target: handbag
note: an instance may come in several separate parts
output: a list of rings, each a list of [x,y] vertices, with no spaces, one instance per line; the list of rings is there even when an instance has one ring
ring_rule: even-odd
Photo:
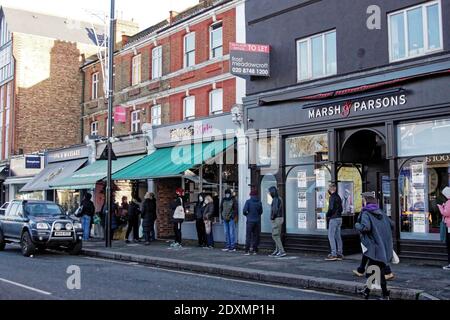
[[[391,262],[394,264],[399,264],[400,262],[400,260],[398,256],[394,250],[393,253],[393,257]]]
[[[185,218],[185,211],[183,206],[183,202],[180,197],[181,205],[177,206],[174,212],[173,217],[175,219],[180,219],[184,220]]]
[[[204,221],[206,234],[209,235],[211,234],[212,224],[212,222],[208,220],[206,220]]]

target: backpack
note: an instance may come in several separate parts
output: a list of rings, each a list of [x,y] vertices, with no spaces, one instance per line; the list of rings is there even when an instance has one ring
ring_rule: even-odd
[[[234,215],[234,202],[231,198],[230,200],[224,200],[222,204],[223,209],[222,210],[222,217],[224,221],[228,222],[232,220]]]

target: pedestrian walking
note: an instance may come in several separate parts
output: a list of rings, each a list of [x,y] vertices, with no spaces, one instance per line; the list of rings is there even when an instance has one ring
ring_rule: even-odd
[[[258,252],[258,248],[260,239],[261,225],[261,216],[263,213],[263,207],[256,190],[252,190],[250,193],[250,199],[247,200],[244,206],[243,213],[247,218],[246,225],[246,238],[245,255],[256,255]]]
[[[184,196],[184,190],[181,188],[177,188],[175,193],[176,193],[175,197],[171,205],[173,226],[175,235],[175,241],[171,245],[171,247],[180,248],[182,247],[182,224],[185,218],[185,207],[183,198]]]
[[[328,191],[330,196],[329,203],[329,207],[326,216],[329,225],[328,232],[328,236],[331,249],[331,254],[329,254],[325,260],[328,261],[334,261],[343,260],[343,244],[341,235],[342,221],[343,223],[342,216],[343,208],[342,204],[342,200],[337,191],[336,184],[330,184]]]
[[[364,255],[369,259],[368,264],[370,266],[377,266],[380,271],[380,279],[383,299],[389,300],[389,292],[387,288],[386,275],[386,265],[393,260],[393,238],[392,234],[393,226],[392,222],[383,211],[379,208],[377,200],[374,192],[362,193],[363,201],[363,209],[361,213],[361,217],[360,222],[356,223],[355,228],[361,233],[361,241]],[[370,290],[367,286],[365,289],[359,292],[367,299],[369,298]]]
[[[148,192],[145,195],[145,197],[142,208],[142,218],[143,222],[142,223],[145,242],[145,245],[150,245],[151,241],[156,240],[154,226],[155,222],[157,218],[157,208],[156,199],[154,193]]]
[[[81,214],[80,212],[83,231],[83,240],[87,242],[90,238],[91,225],[91,221],[95,213],[95,208],[94,203],[90,200],[92,199],[92,195],[90,193],[86,193],[81,203]]]
[[[442,192],[443,195],[447,198],[447,202],[441,205],[438,205],[438,207],[442,216],[441,229],[441,240],[445,242],[447,247],[448,259],[448,265],[443,267],[444,270],[449,271],[450,269],[450,188],[446,187]]]
[[[277,187],[272,187],[268,190],[272,199],[271,210],[272,234],[272,238],[274,241],[276,247],[274,251],[270,256],[279,258],[284,257],[287,255],[284,249],[281,238],[282,230],[284,222],[284,210],[282,200],[279,196]]]
[[[132,201],[129,203],[128,208],[128,225],[125,237],[125,242],[130,244],[129,237],[131,233],[132,231],[133,233],[133,241],[136,243],[140,242],[139,237],[139,224],[141,211],[138,202],[136,198],[132,198]]]
[[[207,248],[211,249],[214,248],[213,226],[214,214],[215,211],[214,206],[214,202],[213,198],[209,195],[207,195],[204,200],[203,207],[203,217],[207,242]]]
[[[235,217],[237,214],[237,206],[235,200],[232,196],[232,192],[229,188],[225,192],[225,196],[222,201],[220,209],[221,215],[223,221],[225,237],[226,241],[226,247],[221,251],[228,252],[236,252],[236,230]]]
[[[203,218],[204,202],[204,195],[200,193],[198,196],[198,199],[195,205],[194,209],[194,213],[196,221],[196,228],[198,240],[198,246],[201,247],[206,247],[207,245],[207,239],[206,234],[205,223]]]

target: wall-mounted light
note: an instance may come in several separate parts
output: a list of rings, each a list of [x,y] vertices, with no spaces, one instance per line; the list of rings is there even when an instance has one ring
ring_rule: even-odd
[[[185,31],[186,29],[186,33],[190,33],[190,27],[188,26],[187,25]]]
[[[214,23],[217,22],[217,18],[216,13],[213,13],[212,18],[212,19]]]
[[[216,90],[217,86],[218,85],[214,82],[212,85],[212,89],[215,90]]]
[[[189,89],[187,89],[185,93],[187,98],[188,96],[189,98],[190,94]]]

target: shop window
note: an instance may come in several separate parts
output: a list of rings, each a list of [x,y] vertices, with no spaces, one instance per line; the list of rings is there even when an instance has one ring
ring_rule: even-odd
[[[71,214],[73,214],[78,208],[80,206],[81,200],[80,192],[79,191],[67,190],[58,190],[57,193],[57,203],[63,208],[64,212]]]
[[[184,67],[186,68],[195,65],[195,57],[196,43],[195,45],[196,38],[195,33],[188,33],[184,38]]]
[[[361,172],[361,167],[351,166],[342,166],[338,172],[338,193],[342,199],[343,209],[342,218],[343,216],[343,229],[353,229],[357,216],[362,212],[362,199],[361,195],[363,191]]]
[[[132,84],[133,86],[139,84],[141,81],[141,55],[137,55],[133,57],[132,62]]]
[[[223,27],[222,22],[220,22],[215,24],[210,27],[210,59],[218,58],[222,56],[223,54]]]
[[[131,131],[134,133],[139,132],[141,128],[141,122],[140,115],[140,111],[133,111],[131,114]]]
[[[286,183],[286,225],[287,233],[292,234],[322,234],[327,232],[326,215],[328,208],[328,203],[329,195],[327,191],[329,183],[331,182],[331,174],[328,166],[320,164],[313,164],[287,168],[288,172]]]
[[[302,39],[297,42],[297,63],[298,81],[302,81],[319,78],[336,74],[337,72],[336,36],[336,30]]]
[[[92,74],[92,90],[91,88],[92,97],[91,95],[92,100],[98,99],[99,87],[99,72],[95,72],[97,73]]]
[[[442,218],[438,208],[438,204],[442,204],[446,202],[446,198],[442,195],[442,191],[445,187],[450,186],[450,155],[445,154],[425,157],[419,157],[407,160],[399,160],[399,198],[401,235],[402,239],[439,240],[439,228]]]
[[[219,114],[223,112],[223,91],[222,89],[218,89],[210,92],[210,114]]]
[[[397,130],[398,142],[398,155],[402,157],[424,155],[436,155],[448,153],[450,149],[450,140],[442,137],[450,137],[450,119],[444,119],[442,120],[435,120],[416,123],[403,124],[399,125]]]
[[[152,51],[152,79],[156,79],[161,77],[162,75],[162,46],[161,46],[154,48]]]
[[[157,126],[161,125],[162,121],[161,120],[161,105],[155,105],[157,106],[153,106],[151,110],[151,117],[152,125]]]
[[[286,164],[289,165],[312,163],[320,162],[328,160],[328,135],[325,133],[322,134],[306,135],[287,138],[286,141]]]
[[[441,1],[431,1],[418,6],[395,12],[388,15],[389,33],[389,42],[390,58],[391,62],[410,58],[427,54],[441,50],[443,47],[442,34]]]
[[[183,101],[184,119],[186,120],[190,120],[195,118],[195,97],[193,96],[189,96],[191,97],[186,97]]]

